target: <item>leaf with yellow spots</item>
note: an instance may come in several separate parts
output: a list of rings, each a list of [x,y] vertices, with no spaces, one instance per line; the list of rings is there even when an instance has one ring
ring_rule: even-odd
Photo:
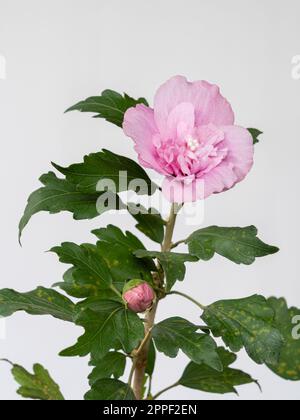
[[[96,245],[90,244],[85,244],[79,245],[72,243],[64,243],[59,247],[55,247],[50,250],[57,254],[61,262],[72,265],[72,272],[68,271],[67,280],[74,279],[79,282],[77,284],[83,283],[84,285],[88,284],[90,288],[99,289],[104,289],[109,290],[120,297],[120,293],[117,289],[115,285],[113,285],[113,278],[110,270],[106,262],[102,257],[100,252]]]
[[[114,281],[118,282],[121,281],[125,282],[131,279],[139,278],[149,282],[152,281],[151,271],[156,271],[156,267],[150,258],[143,260],[137,258],[134,254],[134,252],[140,249],[146,250],[141,241],[129,231],[123,233],[121,229],[113,225],[108,225],[106,228],[98,229],[92,232],[99,240],[97,244],[97,248],[101,257],[105,260],[111,271]]]
[[[242,264],[249,265],[253,263],[257,257],[261,257],[276,253],[280,250],[276,247],[268,245],[261,241],[257,236],[257,229],[253,226],[243,228],[235,227],[225,227],[211,226],[195,232],[185,241],[189,248],[190,254],[195,255],[199,258],[206,261],[210,260],[216,253],[238,264]]]
[[[300,381],[300,309],[293,307],[289,308],[285,299],[272,297],[268,300],[268,304],[272,307],[275,312],[275,317],[274,324],[282,334],[285,340],[278,363],[274,364],[269,364],[268,367],[275,373],[281,377],[288,380],[296,381]]]
[[[211,330],[215,337],[221,337],[227,346],[234,352],[238,352],[244,347],[251,358],[258,364],[269,363],[278,363],[279,358],[283,343],[283,338],[281,333],[274,325],[274,311],[265,298],[259,295],[255,295],[247,298],[234,300],[225,300],[217,302],[207,307],[202,316],[202,318]]]
[[[33,374],[30,373],[21,366],[17,365],[13,365],[12,373],[17,383],[21,385],[17,392],[20,395],[25,398],[40,400],[64,400],[64,398],[60,391],[59,386],[54,382],[49,373],[44,367],[39,364],[35,364],[33,367]]]
[[[39,287],[35,290],[27,293],[22,293],[9,289],[0,290],[0,316],[7,317],[18,311],[24,311],[32,315],[50,315],[56,318],[66,321],[73,322],[73,318],[75,306],[68,298],[51,289],[48,289],[43,287]]]

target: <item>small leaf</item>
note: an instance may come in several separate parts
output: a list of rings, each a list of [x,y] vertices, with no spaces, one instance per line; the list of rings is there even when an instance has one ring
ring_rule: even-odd
[[[60,356],[85,356],[90,353],[92,358],[101,359],[111,350],[122,348],[125,353],[131,353],[133,349],[137,347],[144,337],[144,328],[143,323],[136,314],[126,309],[124,305],[115,301],[103,300],[95,298],[90,298],[85,301],[77,305],[77,309],[76,324],[85,327],[85,333],[80,337],[75,345],[61,352]]]
[[[195,255],[199,258],[206,261],[210,260],[214,255],[216,253],[238,264],[244,264],[249,265],[253,263],[256,257],[261,257],[276,253],[280,250],[276,247],[268,245],[261,241],[257,236],[257,229],[253,226],[244,228],[232,227],[222,227],[213,226],[196,231],[188,238],[186,242],[192,255]]]
[[[169,292],[177,281],[183,281],[185,276],[186,271],[185,264],[187,262],[194,262],[199,261],[197,257],[187,254],[183,254],[167,252],[147,251],[143,250],[139,250],[134,253],[134,255],[139,258],[149,258],[158,259],[163,268],[166,275],[166,291]]]
[[[210,336],[203,334],[197,332],[199,328],[183,318],[175,317],[166,320],[156,325],[153,330],[153,337],[157,349],[170,357],[175,358],[178,354],[180,348],[190,359],[196,363],[204,363],[214,369],[222,372],[223,367],[219,357],[216,352],[217,346],[214,341]]]
[[[252,136],[253,138],[253,144],[255,144],[259,143],[259,136],[263,134],[263,132],[257,129],[253,128],[248,128],[248,130]]]
[[[129,204],[128,209],[130,213],[135,219],[138,223],[136,226],[137,229],[143,233],[149,238],[155,242],[162,244],[164,237],[164,230],[165,222],[157,211],[152,208],[148,210],[141,206],[137,206],[134,204]]]
[[[65,400],[61,393],[59,387],[53,380],[50,376],[48,372],[44,367],[39,364],[35,364],[33,367],[33,375],[27,371],[22,367],[18,365],[14,365],[12,369],[12,373],[17,383],[21,385],[17,392],[20,395],[25,398],[40,400]]]
[[[120,127],[122,127],[125,112],[130,108],[134,107],[138,104],[144,104],[146,107],[148,104],[145,98],[140,98],[137,101],[126,94],[123,96],[116,92],[111,90],[105,90],[100,96],[90,97],[83,101],[81,101],[67,110],[66,112],[77,110],[83,112],[95,113],[97,118],[103,118],[112,123]]]
[[[279,299],[273,297],[268,300],[268,304],[273,308],[275,315],[274,325],[281,333],[285,341],[280,354],[279,362],[275,364],[269,364],[268,367],[275,373],[281,377],[288,380],[296,381],[300,381],[300,337],[295,336],[295,332],[293,335],[293,329],[300,330],[296,328],[295,320],[300,324],[300,309],[294,307],[288,308],[286,301],[283,298]]]
[[[218,394],[237,393],[235,386],[253,383],[257,383],[251,376],[239,370],[228,367],[236,361],[236,355],[227,351],[223,348],[218,348],[217,352],[221,360],[224,367],[224,371],[219,372],[203,364],[197,364],[193,362],[190,363],[185,370],[179,382],[180,385],[190,388],[205,392]]]
[[[126,401],[135,400],[134,394],[131,388],[126,384],[118,380],[114,379],[101,379],[92,385],[92,389],[88,392],[87,392],[85,396],[85,400],[112,401],[118,400],[121,401]]]
[[[25,293],[20,293],[10,289],[6,289],[0,290],[0,316],[7,317],[18,311],[24,311],[32,315],[50,315],[56,318],[66,321],[73,322],[73,320],[75,305],[66,297],[53,290],[40,287],[33,291]]]
[[[202,318],[211,330],[215,337],[221,337],[225,343],[233,352],[237,352],[244,347],[251,358],[258,364],[269,363],[277,363],[283,343],[283,338],[279,331],[273,326],[274,318],[274,311],[268,304],[264,297],[256,295],[247,298],[234,300],[225,300],[217,302],[207,307],[203,314]]]
[[[72,165],[66,168],[53,163],[53,166],[60,172],[66,176],[66,180],[72,184],[77,186],[78,190],[84,192],[93,194],[97,191],[104,191],[107,189],[115,193],[125,191],[132,190],[141,195],[154,194],[156,187],[143,168],[134,161],[128,158],[113,153],[107,150],[102,150],[101,152],[88,155],[84,157],[84,162]],[[104,182],[103,185],[99,184],[100,181],[108,181],[108,183]],[[112,188],[109,187],[113,181]]]
[[[109,378],[113,377],[118,380],[124,373],[126,365],[126,357],[124,354],[116,352],[110,352],[102,359],[98,360],[92,359],[92,363],[96,365],[92,372],[89,376],[89,382],[91,387],[99,380],[105,378]]]

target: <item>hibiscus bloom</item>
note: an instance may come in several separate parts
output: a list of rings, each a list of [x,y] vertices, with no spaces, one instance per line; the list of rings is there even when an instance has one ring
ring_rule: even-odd
[[[125,134],[134,140],[140,163],[145,167],[150,168],[165,176],[162,188],[164,195],[172,202],[182,203],[206,198],[215,193],[219,193],[229,189],[245,178],[253,164],[254,149],[252,136],[247,129],[235,125],[233,111],[228,101],[221,95],[218,87],[205,81],[188,82],[186,78],[181,76],[177,76],[172,78],[159,88],[155,96],[153,109],[142,104],[130,109],[125,113],[123,127]]]

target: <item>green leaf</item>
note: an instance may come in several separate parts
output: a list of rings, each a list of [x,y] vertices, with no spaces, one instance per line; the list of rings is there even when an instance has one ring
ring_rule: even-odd
[[[202,318],[211,330],[215,337],[221,337],[225,343],[233,352],[237,352],[244,347],[251,358],[258,364],[269,363],[277,363],[283,343],[283,338],[279,331],[273,326],[274,318],[274,311],[268,304],[265,298],[261,296],[255,295],[247,298],[234,300],[225,300],[217,302],[207,307],[203,314]]]
[[[138,223],[136,226],[137,229],[143,233],[149,238],[155,242],[162,244],[164,237],[164,232],[165,222],[162,218],[160,214],[154,209],[150,208],[149,211],[142,206],[138,206],[134,204],[129,204],[128,209],[130,213],[135,219]]]
[[[96,207],[96,203],[100,193],[89,194],[78,191],[74,185],[62,179],[58,179],[56,175],[52,172],[41,176],[40,181],[44,186],[31,194],[23,216],[19,225],[19,234],[20,238],[24,229],[33,215],[44,210],[53,214],[63,211],[67,211],[71,212],[76,220],[87,219],[91,219],[99,215]]]
[[[65,400],[61,393],[59,387],[53,380],[50,376],[48,372],[44,367],[39,364],[35,364],[33,367],[33,375],[27,371],[22,367],[18,365],[14,365],[12,369],[12,373],[17,383],[21,385],[17,392],[20,395],[25,398],[40,400]]]
[[[199,327],[180,317],[174,317],[163,321],[155,326],[153,330],[153,337],[157,350],[174,359],[178,354],[180,348],[190,359],[196,363],[204,363],[214,369],[222,372],[223,367],[219,357],[216,352],[217,346],[212,338],[206,334],[198,333]]]
[[[7,317],[18,311],[24,311],[32,315],[49,315],[62,320],[72,322],[74,313],[75,305],[66,297],[53,290],[42,287],[38,287],[36,290],[25,293],[20,293],[10,289],[6,289],[0,290],[0,316]]]
[[[253,128],[248,128],[248,130],[252,136],[253,138],[253,144],[255,144],[259,143],[259,136],[263,134],[263,132],[257,129]]]
[[[140,278],[149,282],[152,282],[152,278],[151,271],[155,271],[156,268],[151,259],[146,260],[142,260],[133,255],[136,250],[145,249],[144,246],[136,236],[129,232],[123,233],[117,226],[110,225],[106,228],[95,230],[93,232],[99,240],[97,247],[99,253],[106,262],[109,267],[115,281],[122,281],[124,282],[131,279],[136,279]]]
[[[118,380],[114,379],[102,379],[93,384],[91,391],[87,392],[85,396],[85,400],[92,400],[105,401],[103,400],[113,401],[117,400],[122,401],[126,401],[135,400],[134,394],[131,388],[126,384]]]
[[[187,262],[193,262],[198,261],[197,257],[187,254],[183,254],[167,252],[147,251],[143,250],[139,250],[134,253],[134,255],[139,258],[149,258],[158,259],[166,275],[166,291],[169,292],[177,281],[183,281],[185,276],[186,271],[185,264]]]
[[[59,247],[55,247],[50,250],[57,254],[61,262],[64,263],[73,265],[73,269],[71,273],[67,273],[69,277],[70,275],[76,279],[81,279],[92,284],[96,288],[108,289],[112,287],[113,280],[109,269],[105,261],[102,257],[95,245],[87,244],[79,245],[72,243],[64,243]]]
[[[95,113],[97,118],[103,118],[112,123],[120,127],[122,127],[125,112],[130,108],[134,107],[138,104],[148,105],[146,99],[142,98],[136,100],[132,98],[126,94],[123,96],[116,92],[111,90],[105,90],[100,96],[90,97],[83,101],[81,101],[67,110],[66,112],[77,110],[77,111],[84,112]]]
[[[102,150],[101,152],[95,153],[84,157],[84,162],[72,165],[66,168],[53,163],[53,166],[60,172],[65,175],[67,180],[72,184],[76,185],[78,190],[84,192],[93,194],[97,191],[105,191],[107,188],[114,193],[131,190],[140,195],[152,195],[155,191],[156,187],[142,167],[132,160],[128,158],[113,153],[107,150]],[[97,183],[108,180],[108,185],[105,181],[103,185]],[[137,184],[137,180],[142,181]],[[111,182],[114,182],[110,187]]]
[[[218,354],[224,367],[224,371],[219,372],[203,364],[197,364],[192,362],[188,365],[178,383],[183,386],[205,392],[218,394],[235,393],[237,394],[236,386],[253,383],[257,383],[251,376],[239,370],[233,369],[228,366],[232,365],[236,360],[236,355],[227,351],[223,348],[218,348]]]
[[[117,295],[115,290],[108,289],[100,284],[94,281],[93,277],[86,275],[86,276],[76,275],[77,269],[73,267],[66,271],[63,277],[64,282],[59,282],[55,283],[52,287],[58,287],[65,292],[70,296],[81,299],[82,298],[92,297],[96,296],[99,298],[107,300],[117,300],[123,302],[122,297]],[[124,286],[124,282],[114,283],[115,288],[121,293]]]
[[[288,380],[296,381],[300,381],[300,337],[295,336],[296,332],[292,331],[295,329],[299,332],[299,327],[298,329],[295,323],[296,321],[299,326],[300,320],[300,309],[294,307],[288,308],[286,300],[282,298],[278,299],[278,298],[273,297],[268,300],[268,304],[273,308],[275,315],[274,325],[281,333],[285,340],[278,363],[274,364],[269,364],[268,367],[275,373],[281,377]]]
[[[156,350],[152,339],[150,342],[147,364],[146,368],[145,373],[149,375],[149,377],[152,377],[154,371],[156,359]]]
[[[126,365],[126,357],[124,354],[116,352],[109,352],[104,358],[97,361],[92,359],[92,362],[96,365],[92,372],[89,376],[89,381],[91,387],[99,380],[105,378],[109,378],[113,377],[118,380],[124,373]]]
[[[133,349],[137,347],[144,337],[144,328],[143,323],[136,314],[126,309],[125,305],[115,301],[103,300],[95,298],[90,298],[85,301],[77,305],[77,309],[76,324],[84,327],[85,333],[80,337],[75,345],[61,352],[61,356],[85,356],[90,353],[93,358],[100,359],[104,357],[110,350],[122,348],[125,353],[131,353]]]
[[[205,261],[210,260],[216,253],[238,264],[244,264],[249,265],[253,263],[256,257],[262,257],[271,254],[277,253],[280,250],[276,247],[268,245],[261,241],[257,236],[257,229],[253,226],[243,228],[233,227],[222,227],[212,226],[207,228],[196,231],[186,240],[190,253]]]

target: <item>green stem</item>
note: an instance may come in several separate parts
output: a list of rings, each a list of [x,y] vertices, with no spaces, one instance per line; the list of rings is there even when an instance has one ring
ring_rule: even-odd
[[[207,308],[207,307],[203,305],[188,295],[184,293],[176,291],[171,291],[173,292],[170,292],[166,295],[178,295],[183,297],[190,301],[196,305],[202,310],[206,310]]]
[[[177,247],[182,244],[185,244],[186,242],[186,238],[185,240],[181,240],[176,242],[172,244],[171,249],[173,249]]]
[[[110,289],[115,293],[121,298],[122,298],[122,295],[114,285],[112,285],[114,284],[110,285]]]
[[[155,400],[164,393],[180,385],[179,382],[176,382],[176,383],[169,386],[165,388],[156,394],[153,398],[153,400]]]

